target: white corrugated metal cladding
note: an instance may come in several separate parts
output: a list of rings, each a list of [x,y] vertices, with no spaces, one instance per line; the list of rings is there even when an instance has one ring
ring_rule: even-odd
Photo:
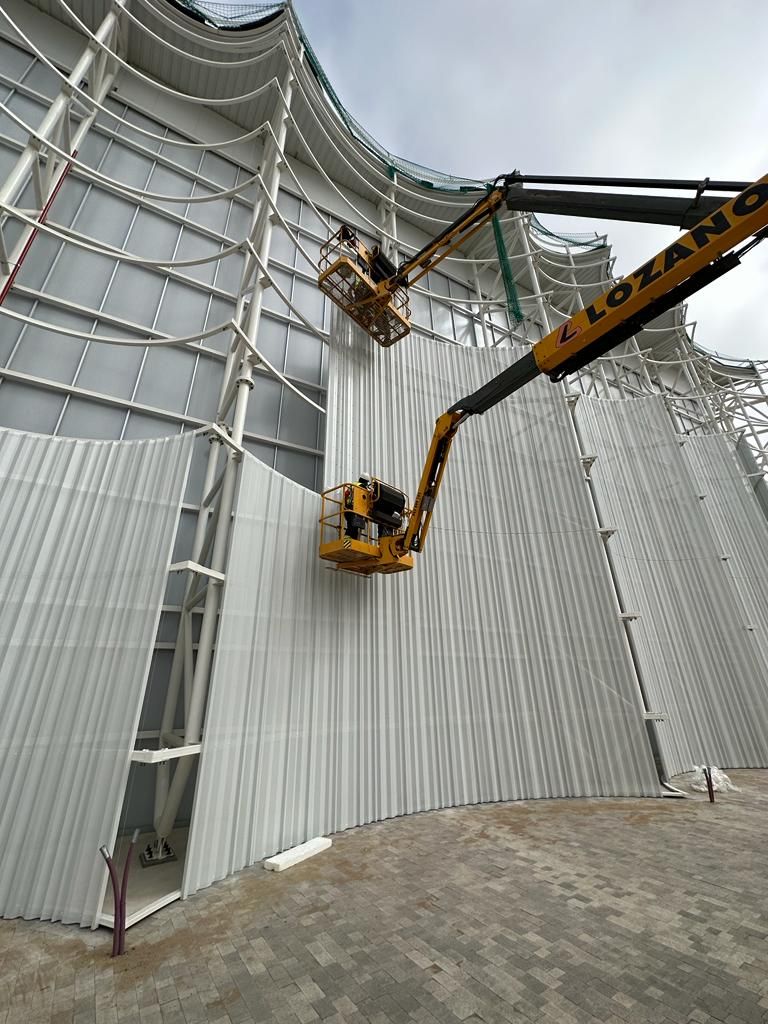
[[[560,390],[543,383],[466,425],[454,448],[426,550],[410,574],[365,580],[331,570],[316,558],[320,499],[248,457],[244,462],[183,889],[188,894],[260,858],[322,833],[426,808],[513,798],[598,795],[656,795],[659,791],[631,658],[582,469],[570,414]],[[510,364],[512,353],[445,346],[413,337],[393,351],[374,351],[346,325],[334,331],[337,342],[331,373],[327,479],[339,483],[357,466],[413,492],[436,414]]]
[[[738,767],[768,766],[768,679],[764,638],[768,526],[735,456],[733,445],[724,435],[685,440],[674,431],[661,396],[639,400],[608,402],[579,399],[575,419],[589,449],[598,456],[592,471],[593,486],[604,522],[618,528],[608,546],[626,609],[639,613],[631,628],[642,679],[653,708],[668,715],[658,732],[666,769],[672,774],[688,771],[695,762]]]
[[[3,524],[0,565],[0,707],[0,913],[5,917],[21,916],[91,924],[98,912],[107,875],[97,849],[114,841],[143,696],[191,452],[192,434],[142,442],[101,442],[61,439],[2,430],[0,434],[0,520]]]

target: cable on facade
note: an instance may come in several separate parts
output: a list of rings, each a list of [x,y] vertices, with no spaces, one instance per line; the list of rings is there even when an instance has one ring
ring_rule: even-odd
[[[312,324],[285,294],[270,274],[268,268],[261,259],[252,243],[248,240],[246,245],[251,255],[258,266],[261,272],[266,278],[277,295],[296,317],[306,328],[309,331],[321,340],[325,344],[327,344],[328,338]]]
[[[406,253],[410,250],[415,252],[416,248],[405,244],[365,215],[344,196],[327,174],[307,143],[294,118],[289,113],[294,128],[316,168],[328,183],[363,222],[373,229],[375,235],[393,242]],[[297,84],[313,115],[318,126],[341,159],[349,168],[367,187],[372,188],[381,199],[392,203],[395,210],[413,216],[413,211],[399,203],[396,199],[390,200],[387,194],[380,191],[361,175],[346,158],[329,134],[310,102],[301,82],[297,79]],[[524,318],[516,294],[515,283],[510,270],[506,276],[502,270],[508,306],[512,302],[510,308],[513,317],[518,323]],[[444,259],[447,262],[479,266],[492,261],[488,259],[483,259],[449,256]],[[447,218],[437,218],[429,215],[419,214],[429,220],[442,226],[450,222]],[[300,73],[292,60],[291,67],[295,78]],[[503,223],[510,223],[515,221],[518,217],[504,218]],[[526,254],[514,254],[514,258],[523,258]]]
[[[0,314],[47,332],[65,335],[83,341],[94,341],[122,346],[133,346],[142,347],[151,346],[187,345],[224,332],[234,329],[234,321],[230,320],[190,335],[174,337],[151,337],[131,338],[89,334],[28,316],[10,309],[5,304],[0,307]]]
[[[285,45],[281,39],[275,44],[253,56],[242,60],[215,60],[203,57],[190,51],[176,46],[150,29],[144,22],[131,12],[130,7],[124,6],[121,13],[125,16],[154,41],[180,56],[185,60],[227,70],[233,68],[251,67],[259,63]],[[152,15],[159,14],[157,7],[151,6]],[[200,43],[199,36],[196,41]],[[178,29],[177,25],[173,28]]]
[[[190,19],[176,20],[171,19],[161,5],[157,5],[148,0],[137,0],[154,18],[164,22],[173,31],[186,37],[198,45],[202,44],[199,33],[182,22]],[[251,38],[240,39],[232,32],[226,34],[225,41],[210,36],[204,40],[205,45],[212,49],[226,51],[252,49],[255,41]],[[280,23],[277,27],[277,34],[284,33],[284,25]],[[267,34],[271,34],[272,30],[267,28]]]
[[[382,200],[390,201],[388,195],[380,190],[355,167],[341,151],[322,122],[299,79],[295,62],[291,59],[291,66],[298,87],[317,125],[340,159],[364,186],[372,191]],[[344,196],[327,175],[305,138],[293,116],[289,113],[292,124],[306,151],[320,172],[344,201],[364,222],[372,227],[376,233],[397,243],[395,239],[350,203],[348,198]],[[447,226],[451,218],[433,216],[419,213],[417,216],[441,227]],[[394,200],[395,209],[409,213],[412,218],[415,213]],[[433,200],[436,204],[440,200]]]
[[[313,268],[313,269],[319,273],[319,267],[317,263],[307,252],[301,244],[297,235],[296,235],[279,210],[276,203],[272,198],[260,174],[258,174],[258,182],[262,189],[263,195],[271,209],[283,228],[286,232],[296,248]]]
[[[549,257],[557,254],[550,250],[540,249],[536,248],[531,250],[539,262],[544,262],[555,268],[569,270],[571,265],[558,262]],[[604,269],[606,265],[613,257],[607,256],[598,262],[585,263],[580,260],[578,262],[574,261],[573,269],[577,270],[597,268]]]
[[[409,251],[416,252],[416,247],[407,245],[387,231],[360,211],[343,193],[330,178],[306,141],[294,118],[289,114],[295,130],[313,164],[325,181],[338,195],[345,205],[349,207],[358,218],[372,229],[373,234],[393,242],[406,253]],[[387,196],[376,189],[349,163],[333,141],[313,110],[316,122],[340,157],[357,177],[369,187],[373,188],[381,198],[389,201]],[[443,262],[477,265],[481,266],[490,262],[489,258],[480,259],[448,256]],[[438,218],[427,215],[418,215],[442,226],[449,223],[448,218]],[[411,211],[394,200],[393,204],[396,210],[413,215]],[[517,218],[506,218],[503,223],[511,222]],[[513,258],[522,258],[523,254],[515,254]],[[299,81],[299,89],[303,90]]]
[[[323,415],[327,412],[323,407],[313,401],[295,385],[280,371],[276,369],[273,365],[251,341],[239,325],[233,322],[234,332],[239,335],[248,349],[268,370],[275,378],[287,387],[300,398]]]
[[[86,179],[114,188],[122,192],[160,202],[191,204],[198,204],[235,197],[257,181],[258,172],[232,188],[202,196],[184,196],[166,195],[135,187],[101,174],[79,160],[28,125],[8,108],[5,102],[0,101],[0,108],[24,131],[32,138],[37,140],[68,163],[77,168]]]
[[[578,289],[580,292],[586,285],[578,282],[570,282],[554,277],[546,271],[539,265],[538,270],[540,275],[545,277],[549,281],[558,286],[567,289]],[[598,286],[604,285],[607,287],[614,283],[613,278],[601,278],[589,283]]]
[[[70,234],[60,230],[46,221],[42,222],[30,216],[19,208],[8,204],[0,203],[0,211],[46,235],[56,238],[62,242],[101,255],[135,265],[144,266],[154,269],[176,269],[213,263],[237,252],[243,252],[246,241],[242,240],[206,257],[186,260],[153,260],[133,255],[125,250],[107,245],[95,245],[74,232]]]

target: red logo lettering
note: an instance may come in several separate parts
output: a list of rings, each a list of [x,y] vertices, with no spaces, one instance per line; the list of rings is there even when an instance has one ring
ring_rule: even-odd
[[[560,327],[556,343],[556,347],[562,347],[566,345],[582,332],[582,328],[579,326],[572,326],[571,321],[567,321]],[[571,330],[569,332],[569,326],[571,326]]]

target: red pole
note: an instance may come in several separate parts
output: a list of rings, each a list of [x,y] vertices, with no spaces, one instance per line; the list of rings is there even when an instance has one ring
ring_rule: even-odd
[[[13,267],[6,283],[0,292],[0,305],[2,305],[14,282],[20,268],[33,242],[40,230],[35,227],[23,247],[16,263]],[[65,178],[72,167],[72,163],[68,162],[61,174],[51,194],[43,208],[37,220],[39,225],[45,223],[49,212]],[[74,159],[77,155],[77,149],[71,154]]]
[[[714,790],[712,781],[711,770],[710,766],[704,766],[704,771],[709,799],[711,803],[715,802]]]
[[[139,829],[135,829],[128,850],[124,867],[119,899],[120,905],[120,922],[119,937],[117,955],[121,955],[125,953],[125,938],[127,913],[126,915],[127,886],[130,867],[139,833]]]

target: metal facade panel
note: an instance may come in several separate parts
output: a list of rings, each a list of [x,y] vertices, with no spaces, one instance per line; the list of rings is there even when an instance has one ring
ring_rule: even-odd
[[[657,728],[667,771],[674,774],[690,770],[694,763],[711,763],[728,767],[761,767],[768,764],[768,689],[764,654],[760,650],[757,635],[746,630],[746,614],[722,556],[723,547],[703,506],[727,501],[735,517],[735,495],[725,499],[726,484],[703,500],[701,496],[709,488],[698,482],[702,459],[693,473],[691,459],[685,455],[660,397],[604,403],[583,398],[576,405],[576,421],[584,439],[584,447],[598,456],[590,475],[604,524],[618,528],[608,545],[626,611],[640,614],[630,627],[651,709],[666,713],[667,720]]]
[[[128,770],[191,452],[193,434],[143,442],[72,441],[1,430],[0,441],[0,677],[0,913],[7,917],[19,916],[91,924],[97,915],[106,876],[98,848],[114,840]]]
[[[698,484],[704,511],[720,549],[720,555],[733,587],[743,603],[745,614],[745,627],[748,632],[754,632],[758,650],[764,650],[768,631],[768,525],[750,481],[744,471],[731,438],[723,435],[690,437],[682,448],[683,459],[689,466]]]
[[[640,696],[584,480],[569,413],[560,390],[543,384],[466,425],[455,443],[427,546],[413,572],[367,580],[334,571],[317,558],[320,499],[247,457],[244,462],[205,730],[184,887],[186,893],[315,835],[426,808],[530,797],[658,794],[658,785],[643,720]],[[365,469],[413,489],[435,415],[509,363],[511,353],[455,348],[411,338],[395,350],[370,352],[370,343],[335,352],[331,375],[328,477],[336,482]]]

